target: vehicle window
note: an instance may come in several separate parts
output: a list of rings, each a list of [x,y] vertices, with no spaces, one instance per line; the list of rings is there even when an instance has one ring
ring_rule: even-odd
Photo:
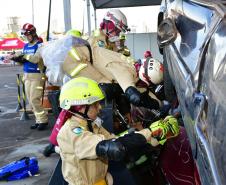
[[[190,1],[183,1],[183,9],[184,13],[183,15],[179,15],[176,20],[176,24],[179,34],[178,33],[178,38],[175,43],[180,53],[186,64],[192,73],[194,72],[198,64],[198,62],[200,51],[207,35],[211,23],[213,12],[210,10],[206,8],[199,5],[195,4]]]

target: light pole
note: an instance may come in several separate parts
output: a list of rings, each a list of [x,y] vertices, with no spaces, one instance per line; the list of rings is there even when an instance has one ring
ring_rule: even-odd
[[[34,26],[34,0],[32,0],[32,23]]]
[[[90,18],[91,20],[90,13],[90,0],[86,0],[87,2],[87,13],[88,27],[88,32],[90,36],[91,34],[91,22]]]

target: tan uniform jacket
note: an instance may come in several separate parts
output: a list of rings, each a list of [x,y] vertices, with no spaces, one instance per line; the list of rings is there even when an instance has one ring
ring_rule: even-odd
[[[70,185],[92,185],[106,178],[108,164],[107,161],[100,160],[96,155],[96,147],[99,142],[106,139],[110,139],[116,137],[108,132],[101,126],[93,125],[93,133],[87,130],[86,124],[87,125],[86,121],[74,116],[69,119],[61,129],[58,134],[57,139],[60,149],[60,153],[62,160],[62,169],[63,175],[66,181],[68,181]],[[136,133],[142,134],[145,137],[147,141],[151,141],[151,133],[148,129],[144,129]],[[83,129],[80,133],[78,129],[79,127]]]
[[[77,56],[72,56],[69,51],[63,64],[63,71],[70,76],[75,77],[82,76],[90,78],[100,83],[110,83],[114,81],[119,84],[124,91],[130,86],[134,86],[137,80],[137,76],[135,68],[132,63],[130,58],[123,55],[119,53],[106,49],[103,47],[99,47],[98,41],[103,39],[101,35],[101,39],[91,37],[89,40],[92,49],[93,61],[93,65],[89,62],[90,58],[88,50],[86,46],[78,47],[73,47],[77,54]],[[82,64],[88,65],[81,70],[78,70],[81,66],[81,63]],[[75,71],[80,71],[76,73]]]
[[[114,137],[108,133],[102,126],[98,127],[95,123],[93,126],[94,133],[88,131],[86,127],[86,121],[79,118],[73,116],[73,117],[66,122],[59,132],[57,139],[60,149],[60,153],[62,160],[62,169],[63,175],[66,181],[68,181],[70,185],[92,185],[96,183],[101,180],[105,179],[107,172],[108,163],[97,158],[96,153],[96,145],[101,141],[105,139],[109,139]],[[83,128],[81,133],[76,132],[77,127]]]
[[[128,57],[131,55],[130,51],[127,46],[123,46],[123,48],[118,51],[120,53]]]

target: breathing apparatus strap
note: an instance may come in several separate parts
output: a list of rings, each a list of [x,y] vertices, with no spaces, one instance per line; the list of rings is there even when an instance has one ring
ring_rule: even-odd
[[[84,116],[87,120],[87,125],[90,132],[93,132],[92,121],[88,116],[87,114],[90,106],[88,105],[86,105],[85,112],[84,111]]]

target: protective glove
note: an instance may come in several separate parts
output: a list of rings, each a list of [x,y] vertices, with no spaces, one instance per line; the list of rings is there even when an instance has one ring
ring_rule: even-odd
[[[21,63],[25,62],[25,59],[22,57],[25,55],[18,55],[20,56],[15,56],[10,59],[16,62]]]
[[[123,91],[119,85],[120,84],[112,83],[100,83],[99,86],[104,93],[107,100],[108,101],[110,101],[115,98],[119,96],[123,93]]]
[[[149,96],[148,91],[147,91],[143,93],[142,92],[140,99],[140,106],[150,109],[159,109],[159,105],[158,101],[154,99]]]
[[[123,136],[116,139],[106,140],[104,140],[98,143],[96,147],[96,152],[97,156],[106,159],[116,161],[121,161],[125,159],[125,157],[137,156],[137,153],[141,153],[139,152],[146,146],[147,142],[144,136],[138,133],[129,133],[131,134],[126,134]]]
[[[170,138],[175,137],[179,134],[179,130],[180,130],[177,119],[172,116],[167,116],[163,121],[162,119],[151,124],[149,128],[150,129],[152,133],[152,137],[156,138],[158,140],[159,144],[163,145],[166,141],[166,140]]]
[[[104,140],[98,143],[96,147],[96,152],[97,156],[108,160],[119,161],[123,160],[126,154],[126,152],[125,148],[121,143],[114,139],[110,139],[112,140]]]
[[[169,113],[170,107],[171,109],[171,104],[167,101],[163,100],[165,101],[162,101],[162,106],[160,108],[160,118],[162,118],[166,117]]]
[[[131,103],[137,106],[141,105],[140,104],[141,98],[141,94],[135,87],[131,86],[127,88],[125,92],[126,97],[127,97],[130,102]]]

